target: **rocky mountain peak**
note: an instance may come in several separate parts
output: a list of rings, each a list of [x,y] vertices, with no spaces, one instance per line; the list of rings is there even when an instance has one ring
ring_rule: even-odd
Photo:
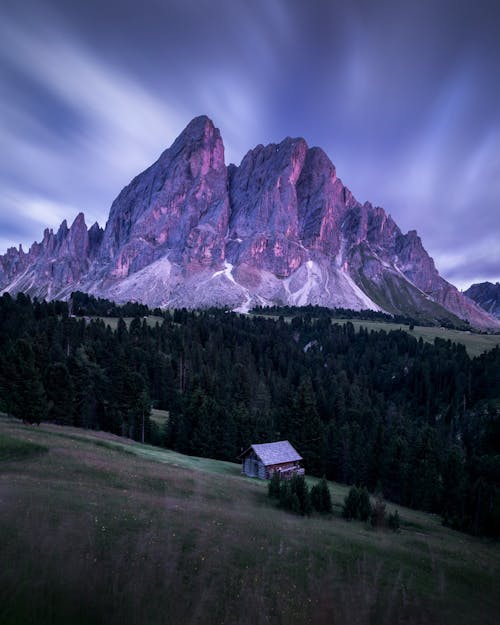
[[[463,293],[490,314],[500,320],[500,283],[498,282],[494,283],[486,281],[487,282],[477,283],[472,285]]]
[[[66,236],[68,231],[67,219],[64,219],[62,223],[60,225],[58,229],[57,234],[56,236],[60,239]]]
[[[227,228],[229,209],[227,193],[227,171],[224,161],[224,147],[220,133],[207,116],[201,116],[194,119],[153,165],[140,174],[121,192],[113,203],[103,237],[100,254],[103,263],[111,262],[113,266],[111,274],[114,278],[123,278],[155,261],[167,253],[174,262],[205,265],[220,262],[224,257],[223,236]]]
[[[192,177],[204,176],[208,174],[210,170],[219,170],[225,168],[224,155],[224,147],[220,132],[214,125],[211,119],[203,115],[193,119],[177,138],[171,147],[162,154],[160,161],[164,160],[163,166],[167,165],[173,157],[178,158],[182,155],[185,160],[189,162]]]
[[[336,256],[340,250],[340,228],[346,209],[345,187],[337,177],[335,167],[322,149],[314,147],[308,149],[302,170],[297,183],[297,191],[299,206],[299,221],[302,244],[324,251],[328,250]]]

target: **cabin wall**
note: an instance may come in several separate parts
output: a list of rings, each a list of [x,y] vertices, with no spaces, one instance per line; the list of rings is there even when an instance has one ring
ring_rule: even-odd
[[[256,477],[257,475],[257,471],[256,471],[254,458],[248,457],[246,457],[243,461],[242,469],[242,473],[250,477]]]
[[[250,477],[259,477],[259,465],[260,463],[255,453],[252,452],[246,456],[243,460],[242,467],[242,473]]]
[[[266,479],[269,477],[267,469],[259,459],[258,466],[258,477],[261,479]]]
[[[261,479],[266,479],[269,477],[268,472],[266,468],[260,460],[255,454],[250,454],[243,459],[242,468],[242,473],[250,477],[255,477]]]
[[[268,467],[269,473],[271,474],[278,470],[283,469],[281,470],[297,466],[298,468],[298,463],[296,462],[285,462],[287,463],[282,463],[274,465]]]
[[[242,460],[242,474],[250,477],[262,479],[270,479],[274,472],[279,472],[282,479],[289,479],[295,474],[304,475],[304,469],[301,468],[299,462],[295,461],[291,461],[265,466],[255,452],[251,449]]]
[[[271,478],[274,472],[279,472],[282,479],[286,479],[291,477],[296,474],[300,475],[304,475],[304,469],[301,468],[299,463],[295,461],[291,462],[282,463],[270,466],[267,467],[268,471],[268,477]]]

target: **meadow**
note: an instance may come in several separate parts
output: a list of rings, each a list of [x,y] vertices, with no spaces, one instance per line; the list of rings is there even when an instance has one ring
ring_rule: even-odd
[[[0,619],[1,625],[126,623],[171,624],[310,624],[445,623],[494,625],[499,613],[500,546],[494,542],[473,537],[444,528],[436,516],[398,507],[403,525],[399,533],[372,529],[359,522],[345,522],[339,515],[347,487],[330,483],[334,506],[333,516],[304,518],[279,510],[267,497],[267,483],[242,477],[237,464],[193,457],[129,441],[113,435],[43,424],[39,427],[26,426],[15,420],[0,416]]]
[[[433,343],[436,338],[464,345],[470,357],[477,356],[500,345],[500,334],[480,334],[475,332],[451,329],[443,327],[431,326],[416,326],[410,331],[408,325],[381,321],[334,318],[331,323],[345,324],[350,321],[358,332],[361,326],[369,331],[383,331],[388,332],[396,330],[401,330],[409,333],[417,339],[421,338],[428,343]],[[151,315],[144,317],[148,326],[153,327],[157,324],[161,325],[164,320],[160,317]],[[100,317],[111,329],[116,330],[118,323],[118,317]],[[129,328],[133,317],[125,317],[124,321]],[[257,315],[266,318],[277,318],[273,315],[259,314]],[[291,317],[284,317],[287,322],[291,322]]]
[[[433,326],[415,326],[411,331],[408,325],[386,321],[363,320],[355,319],[332,318],[332,324],[339,324],[344,325],[350,321],[357,332],[361,327],[368,330],[377,332],[382,331],[389,332],[398,330],[406,332],[417,339],[422,338],[422,340],[429,343],[433,343],[436,338],[464,345],[469,356],[474,357],[494,348],[500,344],[500,334],[482,334],[470,331],[458,330],[443,327]],[[259,316],[266,318],[276,318],[276,315],[269,315],[258,313]],[[291,322],[292,317],[284,317],[285,321]]]
[[[433,326],[415,326],[413,330],[409,330],[409,326],[394,323],[378,321],[360,320],[334,319],[332,323],[340,323],[344,324],[350,321],[358,332],[360,326],[370,330],[378,331],[383,330],[387,332],[394,330],[399,330],[406,331],[417,339],[421,338],[425,341],[431,343],[437,338],[464,345],[470,357],[478,356],[482,353],[494,348],[500,344],[500,334],[480,334],[468,331],[457,330]]]

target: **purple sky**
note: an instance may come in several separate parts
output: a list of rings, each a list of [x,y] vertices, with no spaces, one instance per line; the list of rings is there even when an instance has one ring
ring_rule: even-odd
[[[245,152],[259,143],[279,141],[286,136],[303,136],[309,144],[322,146],[357,199],[383,206],[403,230],[417,229],[442,275],[461,288],[481,280],[500,281],[500,4],[498,0],[450,1],[294,0],[3,0],[0,10],[0,254],[10,246],[40,240],[44,226],[57,227],[65,217],[70,221],[83,209],[88,223],[105,223],[112,200],[130,179],[154,161],[194,116],[207,113],[221,130],[226,148],[226,161],[239,163]]]

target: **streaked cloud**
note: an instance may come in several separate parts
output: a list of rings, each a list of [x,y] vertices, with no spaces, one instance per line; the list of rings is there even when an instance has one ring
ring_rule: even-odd
[[[220,128],[225,142],[227,162],[239,162],[246,151],[257,144],[280,140],[285,136],[304,136],[310,145],[322,145],[337,167],[338,174],[360,200],[384,206],[404,230],[416,228],[444,276],[460,284],[476,275],[500,280],[499,238],[500,226],[500,86],[496,78],[500,44],[495,27],[500,17],[500,7],[491,0],[478,0],[471,12],[464,0],[423,0],[419,3],[316,0],[313,4],[295,0],[174,0],[170,2],[117,0],[68,3],[62,0],[27,0],[3,6],[0,25],[0,140],[3,146],[0,155],[0,253],[12,243],[39,241],[44,226],[56,227],[63,217],[71,221],[80,209],[90,224],[97,219],[103,225],[114,197],[130,179],[154,161],[193,117],[206,112]]]

